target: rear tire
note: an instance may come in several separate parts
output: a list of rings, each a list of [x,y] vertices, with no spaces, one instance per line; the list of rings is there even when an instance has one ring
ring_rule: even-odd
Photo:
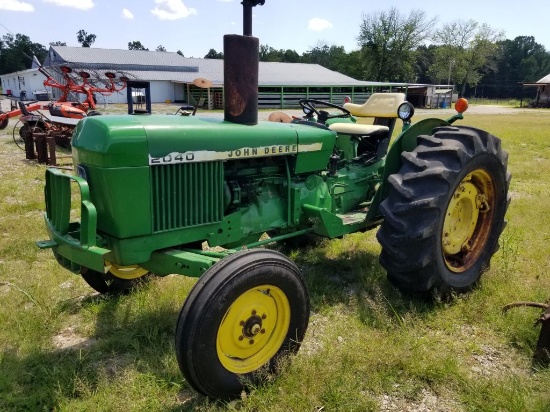
[[[184,304],[178,320],[176,335],[176,354],[181,371],[190,385],[199,392],[213,399],[228,399],[238,396],[249,383],[254,384],[262,381],[268,373],[276,371],[281,358],[298,350],[307,328],[309,313],[309,302],[306,288],[299,271],[293,262],[278,252],[262,249],[253,249],[234,254],[218,262],[203,275],[190,293]]]
[[[511,198],[508,193],[511,175],[507,171],[508,154],[502,149],[500,139],[486,132],[471,127],[449,127],[437,128],[433,136],[419,136],[417,146],[413,151],[402,153],[402,166],[399,172],[389,177],[388,195],[379,208],[385,219],[376,235],[382,247],[380,263],[386,270],[390,281],[404,291],[421,292],[436,291],[444,295],[450,291],[464,292],[472,288],[478,281],[482,273],[489,268],[491,258],[498,248],[498,239],[505,226],[504,217]]]

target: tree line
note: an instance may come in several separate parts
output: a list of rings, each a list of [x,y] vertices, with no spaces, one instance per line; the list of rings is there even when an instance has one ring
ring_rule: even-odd
[[[265,44],[260,45],[260,61],[317,64],[359,80],[387,82],[453,84],[460,95],[496,98],[522,97],[522,82],[534,82],[550,73],[550,53],[531,36],[519,36],[513,39],[506,39],[502,33],[488,25],[471,20],[459,20],[436,27],[436,18],[428,18],[425,12],[417,9],[406,15],[395,8],[363,15],[357,38],[358,49],[347,53],[343,46],[320,42],[302,54],[290,49],[276,49]],[[27,36],[20,34],[15,35],[7,34],[0,39],[0,74],[23,70],[30,67],[28,56],[36,55],[41,62],[45,59],[47,51],[43,45],[31,41]],[[91,47],[97,36],[81,29],[77,34],[77,40],[84,47]],[[149,50],[140,41],[136,40],[128,43],[128,50]],[[223,59],[223,53],[211,48],[203,58]],[[154,50],[165,53],[166,48],[160,45]],[[65,42],[55,42],[50,45],[65,45]],[[185,56],[179,49],[178,54]]]

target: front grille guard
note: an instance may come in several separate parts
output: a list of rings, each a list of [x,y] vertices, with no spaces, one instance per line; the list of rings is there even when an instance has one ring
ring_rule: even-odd
[[[57,169],[51,168],[46,171],[45,197],[46,207],[45,221],[50,237],[50,241],[40,241],[36,244],[42,249],[53,248],[55,255],[62,265],[75,272],[76,265],[84,266],[97,271],[104,271],[104,266],[103,256],[111,251],[96,245],[101,241],[96,234],[97,228],[97,210],[90,200],[90,193],[88,184],[84,178],[64,173]],[[78,186],[80,191],[80,222],[70,222],[71,204],[71,182],[75,182]]]

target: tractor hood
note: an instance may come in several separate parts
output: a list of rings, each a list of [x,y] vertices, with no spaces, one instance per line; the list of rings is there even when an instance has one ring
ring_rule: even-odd
[[[191,163],[225,160],[233,160],[258,157],[292,155],[317,164],[299,168],[317,170],[326,166],[326,154],[330,156],[336,134],[332,131],[310,125],[263,122],[253,126],[237,124],[219,119],[163,115],[148,115],[132,116],[97,116],[85,118],[78,124],[72,140],[73,154],[77,163],[106,168],[152,166],[166,164]]]

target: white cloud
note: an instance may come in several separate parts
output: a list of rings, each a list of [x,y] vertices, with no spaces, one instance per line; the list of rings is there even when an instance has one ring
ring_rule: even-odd
[[[308,27],[308,29],[315,31],[319,31],[319,32],[333,27],[333,24],[331,23],[327,20],[320,18],[316,17],[309,20]]]
[[[230,3],[228,2],[232,2],[235,0],[216,0],[220,2],[225,2]]]
[[[133,20],[134,18],[134,16],[132,12],[125,8],[122,11],[122,15],[121,15],[124,19]]]
[[[150,12],[157,16],[161,20],[175,20],[185,18],[191,15],[196,15],[197,13],[196,9],[186,7],[182,1],[183,0],[155,0],[157,7]]]
[[[58,6],[75,8],[77,9],[84,10],[88,10],[94,7],[94,5],[93,0],[43,0],[48,3],[52,3]]]
[[[15,0],[0,0],[0,10],[16,11],[25,12],[33,12],[34,8],[31,4],[22,2],[23,1]]]

